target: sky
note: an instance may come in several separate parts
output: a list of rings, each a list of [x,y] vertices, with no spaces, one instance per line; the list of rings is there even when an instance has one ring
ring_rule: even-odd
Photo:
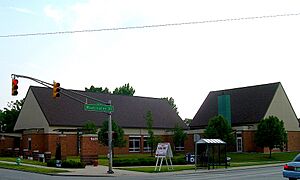
[[[217,20],[289,14],[300,14],[300,0],[190,0],[186,1],[168,0],[161,1],[157,0],[146,1],[136,0],[50,0],[39,1],[35,0],[0,0],[0,36],[16,34],[114,28],[118,27],[141,26],[193,22],[209,22],[176,26],[81,33],[49,35],[44,36],[0,37],[0,109],[7,107],[7,102],[18,100],[24,98],[30,85],[40,86],[31,80],[19,78],[19,94],[15,97],[11,96],[11,73],[33,77],[51,83],[55,80],[60,83],[62,88],[83,90],[92,85],[99,87],[107,87],[112,91],[116,88],[128,83],[136,90],[135,96],[153,97],[157,98],[166,97],[174,97],[181,119],[193,118],[199,108],[210,91],[235,88],[277,82],[281,82],[298,117],[300,113],[299,73],[300,15],[266,18],[246,19],[238,21],[225,21],[211,22]]]

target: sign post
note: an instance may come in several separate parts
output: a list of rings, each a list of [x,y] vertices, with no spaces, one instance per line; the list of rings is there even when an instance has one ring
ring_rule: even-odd
[[[108,127],[109,125],[108,130],[109,130],[108,134],[108,138],[109,152],[108,157],[109,155],[109,171],[108,169],[107,173],[112,174],[114,173],[112,169],[112,123],[111,114],[113,113],[109,112],[109,120]],[[112,107],[111,104],[111,100],[109,100],[108,103],[110,107]]]
[[[108,130],[108,145],[109,147],[108,152],[109,164],[109,168],[107,172],[108,174],[112,174],[114,173],[112,169],[112,116],[111,118],[113,110],[114,112],[114,108],[111,104],[111,100],[109,100],[107,104],[84,104],[84,110],[86,111],[90,111],[103,112],[108,114],[109,115]]]
[[[157,158],[156,162],[155,171],[156,171],[158,167],[158,163],[160,159],[160,165],[158,170],[160,171],[161,169],[162,163],[164,159],[165,159],[167,167],[169,168],[167,169],[173,169],[172,161],[171,159],[173,156],[171,148],[170,143],[160,143],[157,145],[156,154],[155,152],[155,157]],[[170,165],[172,167],[169,167],[168,160],[169,157]]]

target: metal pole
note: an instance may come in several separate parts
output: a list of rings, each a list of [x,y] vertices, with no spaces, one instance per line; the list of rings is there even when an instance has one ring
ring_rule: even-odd
[[[110,111],[109,115],[108,130],[109,131],[108,134],[108,140],[109,150],[108,154],[109,160],[109,168],[107,172],[108,174],[112,174],[114,173],[112,169],[112,117],[111,119],[112,114]],[[109,99],[108,104],[111,105],[111,100],[110,101]]]

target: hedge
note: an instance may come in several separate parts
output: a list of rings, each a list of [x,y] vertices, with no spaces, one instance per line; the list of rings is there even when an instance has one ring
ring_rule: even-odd
[[[154,157],[148,157],[146,158],[123,158],[117,159],[117,158],[113,160],[113,166],[118,167],[135,166],[154,166],[156,164],[156,160],[158,160]],[[175,165],[185,165],[186,163],[185,159],[181,157],[177,158],[175,157],[173,158],[172,159],[172,164]],[[166,161],[162,162],[165,163],[165,162]]]
[[[85,168],[85,164],[84,163],[71,160],[63,160],[61,164],[61,167],[64,168]],[[56,167],[56,161],[55,159],[51,159],[51,160],[47,162],[47,166],[50,167]]]

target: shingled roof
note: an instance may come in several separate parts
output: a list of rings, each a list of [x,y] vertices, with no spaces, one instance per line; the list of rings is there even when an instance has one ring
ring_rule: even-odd
[[[268,84],[253,86],[238,88],[225,90],[215,91],[210,92],[198,111],[194,117],[190,125],[191,129],[203,128],[208,125],[209,119],[217,115],[218,115],[218,96],[223,95],[230,95],[231,109],[231,118],[232,126],[239,125],[256,123],[260,121],[265,115],[278,87],[280,86],[280,82]]]
[[[106,102],[110,99],[115,110],[112,114],[112,119],[116,121],[122,128],[146,128],[146,122],[145,118],[147,111],[151,111],[153,115],[153,128],[168,129],[174,128],[176,124],[186,129],[187,127],[182,120],[171,107],[165,99],[142,97],[117,95],[109,94],[80,91],[75,91]],[[82,127],[88,120],[94,122],[96,125],[101,126],[104,120],[108,120],[108,115],[104,113],[84,111],[83,104],[76,101],[64,95],[55,99],[52,98],[52,89],[48,88],[31,86],[30,88],[50,126],[63,126]],[[86,101],[85,99],[77,95],[68,92],[76,98]],[[98,103],[91,100],[87,100],[89,104]]]

